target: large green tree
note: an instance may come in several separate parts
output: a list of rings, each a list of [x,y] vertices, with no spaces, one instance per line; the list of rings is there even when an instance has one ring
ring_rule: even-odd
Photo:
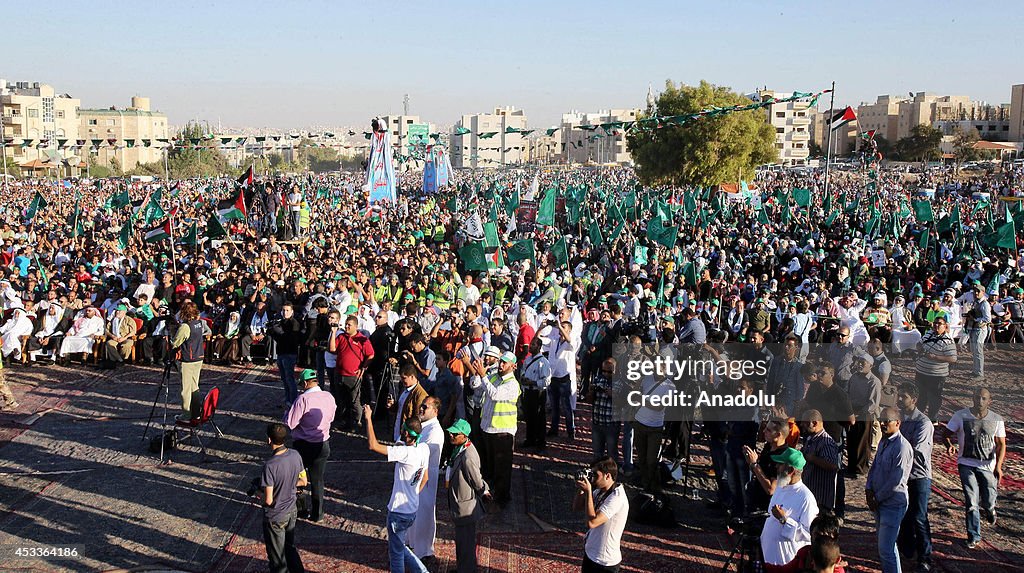
[[[775,130],[766,119],[764,108],[691,120],[681,125],[670,124],[654,129],[633,129],[627,139],[627,146],[637,166],[638,177],[646,184],[674,184],[708,186],[753,177],[755,166],[776,162],[778,155],[775,145]],[[726,87],[718,86],[703,81],[697,86],[678,85],[667,79],[666,87],[657,100],[657,116],[671,116],[693,114],[712,107],[722,108],[749,105],[750,100]]]
[[[177,135],[179,143],[183,142],[184,146],[177,146],[171,149],[168,159],[168,167],[172,178],[185,178],[218,176],[235,172],[217,146],[216,139],[210,140],[207,133],[199,123],[190,122],[179,131]],[[193,149],[192,140],[200,140],[199,149]]]
[[[952,139],[952,145],[954,158],[956,165],[956,169],[959,170],[962,163],[975,160],[979,158],[980,154],[978,150],[974,148],[974,144],[980,140],[980,135],[977,129],[971,127],[966,130],[961,129],[959,125],[953,128]]]
[[[895,145],[895,152],[902,161],[935,161],[941,159],[942,154],[940,147],[942,136],[942,131],[926,124],[920,124],[912,128],[910,136],[898,139]]]

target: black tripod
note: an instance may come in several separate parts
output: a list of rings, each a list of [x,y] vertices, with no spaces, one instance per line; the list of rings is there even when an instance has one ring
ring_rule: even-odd
[[[171,372],[177,369],[170,346],[170,338],[165,336],[164,361],[164,367],[154,400],[151,408],[142,440],[144,444],[152,424],[156,409],[162,392],[164,401],[161,426],[160,455],[160,460],[161,464],[165,463],[165,448],[167,441],[166,436],[168,435],[167,424],[167,411],[169,399],[169,388]]]
[[[757,570],[756,565],[760,559],[760,541],[759,537],[740,532],[738,541],[721,569],[721,573],[727,573],[734,558],[737,558],[735,571],[738,573],[752,573]]]

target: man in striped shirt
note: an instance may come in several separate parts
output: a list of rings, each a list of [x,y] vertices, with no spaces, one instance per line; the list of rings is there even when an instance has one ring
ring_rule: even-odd
[[[804,411],[800,425],[801,433],[804,437],[802,451],[807,464],[804,470],[803,481],[814,496],[820,510],[835,511],[837,479],[841,452],[838,443],[824,430],[823,417],[819,411],[811,409]]]
[[[949,366],[957,361],[957,352],[955,343],[948,333],[948,323],[946,317],[937,317],[932,324],[932,330],[927,332],[917,346],[919,354],[916,364],[916,376],[915,380],[920,390],[919,408],[934,422],[940,409],[942,401],[943,386],[949,374]]]

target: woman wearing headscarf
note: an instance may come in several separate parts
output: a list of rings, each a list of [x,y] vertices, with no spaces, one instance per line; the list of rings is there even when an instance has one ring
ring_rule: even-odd
[[[213,342],[214,356],[224,363],[237,364],[241,363],[240,352],[240,341],[241,319],[240,313],[232,310],[229,314],[226,322],[222,324],[221,330],[215,332]]]

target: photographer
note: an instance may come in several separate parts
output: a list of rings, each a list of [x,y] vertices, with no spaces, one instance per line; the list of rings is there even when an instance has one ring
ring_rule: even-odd
[[[272,423],[267,426],[266,434],[273,453],[264,465],[257,492],[264,510],[263,533],[271,573],[303,572],[303,568],[300,557],[294,543],[294,531],[297,517],[296,500],[296,489],[307,484],[306,476],[301,457],[299,453],[286,447],[287,428],[282,423]]]
[[[616,481],[618,468],[616,462],[608,456],[592,463],[591,469],[578,473],[576,483],[579,489],[573,501],[573,511],[585,511],[588,530],[585,536],[585,552],[582,568],[583,573],[614,573],[619,571],[621,562],[620,541],[626,522],[629,511],[629,503],[623,487]]]
[[[284,388],[286,405],[290,408],[297,398],[298,394],[295,378],[295,368],[298,358],[298,352],[299,346],[303,341],[302,324],[294,317],[294,306],[290,303],[285,303],[282,308],[282,319],[269,323],[268,334],[275,341],[277,349],[277,364]]]
[[[191,301],[185,301],[182,305],[179,315],[179,324],[170,344],[172,349],[179,350],[179,359],[178,370],[180,378],[182,414],[176,418],[180,421],[188,421],[198,416],[202,403],[199,393],[199,381],[204,358],[204,351],[205,347],[204,336],[208,328],[204,322],[199,319],[198,309],[195,303]]]

